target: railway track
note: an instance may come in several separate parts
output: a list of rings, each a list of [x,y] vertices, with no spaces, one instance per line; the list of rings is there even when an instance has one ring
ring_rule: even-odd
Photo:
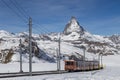
[[[17,72],[13,73],[0,73],[0,78],[5,78],[16,77],[29,76],[30,75],[29,72],[24,72],[22,73]],[[32,72],[32,76],[42,75],[53,74],[67,73],[67,71],[62,70],[60,71],[40,71]]]
[[[0,78],[10,78],[10,77],[22,77],[22,76],[30,76],[30,73],[29,72],[22,72],[21,74],[20,72],[13,72],[13,73],[0,73]],[[34,71],[34,72],[32,72],[32,76],[37,76],[37,75],[46,75],[49,74],[50,75],[50,74],[61,74],[62,73],[63,74],[63,73],[71,73],[71,72],[69,72],[64,70],[57,71],[55,70],[55,71]],[[89,71],[95,71],[95,70],[89,70]],[[83,72],[83,71],[77,71],[77,72]],[[103,69],[103,68],[97,70],[100,70]],[[86,71],[84,70],[86,72]],[[73,73],[73,72],[72,73]]]

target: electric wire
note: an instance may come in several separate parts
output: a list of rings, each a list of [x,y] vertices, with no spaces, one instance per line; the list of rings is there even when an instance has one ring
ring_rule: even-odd
[[[10,5],[8,5],[9,4],[4,1],[4,0],[1,0],[10,9],[21,19],[26,23],[26,22],[29,22],[27,21],[28,17],[30,17],[29,15],[24,9],[16,0],[13,1],[13,0],[9,0],[12,3],[13,6],[12,7]],[[35,23],[33,23],[34,25],[33,25],[33,29],[36,30],[37,32],[40,33],[41,35],[42,33],[45,34],[45,33],[50,33],[51,31],[44,27],[39,24],[39,23],[36,22]],[[14,6],[15,8],[13,8]],[[16,8],[16,10],[15,9]],[[16,11],[17,10],[17,11]],[[19,14],[18,14],[19,13]]]
[[[41,28],[43,28],[47,31],[45,32],[49,32],[51,31],[46,28],[44,27],[46,26],[42,26],[40,24],[36,23],[36,26],[37,24],[39,28],[41,26]]]
[[[15,0],[14,1],[14,2],[16,5],[16,7],[17,5],[19,9],[20,7],[20,9],[27,17],[31,17],[30,16],[22,6]]]
[[[49,33],[50,31],[46,29],[42,26],[40,26],[36,24],[34,24],[33,28],[38,28],[36,29],[40,30],[45,33]]]
[[[14,2],[10,0],[12,4],[17,8],[20,13],[23,14],[27,18],[30,15],[19,4],[16,0],[14,0]],[[42,26],[42,27],[40,27],[41,25],[37,23],[35,23],[37,29],[36,30],[37,32],[42,34],[42,33],[48,33],[51,32],[48,29]],[[35,28],[34,25],[33,28]],[[38,30],[40,30],[39,32]],[[19,7],[18,6],[19,6]],[[39,28],[38,27],[39,27]],[[40,29],[39,29],[40,28]],[[42,29],[42,30],[41,30]]]
[[[1,0],[6,6],[7,7],[15,13],[20,19],[26,23],[26,20],[19,14],[7,3],[3,0]]]
[[[40,34],[44,34],[45,33],[41,30],[35,27],[34,26],[33,31],[35,34],[36,32]]]
[[[23,15],[26,20],[28,19],[28,18],[24,12],[19,8],[13,0],[8,0],[15,6],[16,10],[18,10],[20,14],[21,12],[22,17]]]

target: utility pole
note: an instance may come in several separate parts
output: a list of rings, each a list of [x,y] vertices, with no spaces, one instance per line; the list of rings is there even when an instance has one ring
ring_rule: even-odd
[[[80,47],[83,49],[83,61],[84,65],[83,66],[85,71],[85,52],[86,48],[83,46]]]
[[[93,46],[94,50],[94,55],[96,54],[95,46]],[[95,55],[94,57],[93,55],[93,60],[95,60]]]
[[[30,16],[29,21],[29,25],[28,23],[29,27],[29,73],[31,77],[32,75],[32,45],[31,41],[32,35],[32,18]]]
[[[103,67],[102,58],[103,54],[101,54],[101,70]]]
[[[22,67],[22,43],[21,45],[22,40],[20,38],[20,73],[22,73],[23,72]]]
[[[84,71],[85,69],[85,47],[83,48],[84,58]]]
[[[60,59],[61,57],[61,44],[60,46],[61,42],[61,38],[59,36],[58,44],[59,50],[58,51],[58,55],[57,53],[58,57],[57,55],[58,59],[58,64],[57,62],[58,66],[58,71],[62,70],[61,69]]]
[[[101,66],[100,65],[100,57],[101,53],[99,53],[98,56],[99,66],[99,70]]]
[[[57,71],[59,71],[59,56],[58,49],[56,49],[57,57]]]

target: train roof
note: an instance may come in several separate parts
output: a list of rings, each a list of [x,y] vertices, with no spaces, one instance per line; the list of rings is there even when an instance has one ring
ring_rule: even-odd
[[[84,60],[87,62],[100,62],[97,60]],[[84,61],[82,60],[64,60],[67,61]]]

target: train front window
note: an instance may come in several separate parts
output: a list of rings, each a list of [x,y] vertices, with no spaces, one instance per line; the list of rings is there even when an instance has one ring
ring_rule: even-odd
[[[73,65],[73,62],[66,62],[66,65]]]

